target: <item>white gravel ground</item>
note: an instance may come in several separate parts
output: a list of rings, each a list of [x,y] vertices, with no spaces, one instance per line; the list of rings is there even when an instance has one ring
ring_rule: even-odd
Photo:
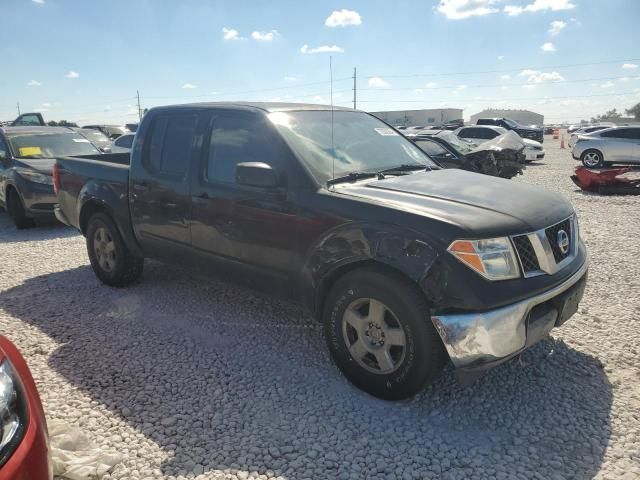
[[[38,384],[48,417],[78,425],[101,447],[120,452],[124,459],[106,478],[117,479],[186,478],[211,479],[476,478],[481,479],[640,478],[640,266],[640,197],[601,197],[579,193],[568,177],[576,163],[550,139],[546,140],[547,160],[529,168],[519,179],[563,192],[575,205],[592,258],[589,284],[580,311],[571,321],[517,360],[499,367],[469,388],[458,386],[449,368],[437,383],[409,402],[391,403],[377,400],[349,385],[329,359],[319,327],[298,308],[252,294],[237,287],[195,277],[176,268],[148,261],[142,282],[124,290],[101,286],[89,268],[83,237],[62,226],[45,226],[17,232],[4,213],[0,213],[0,328],[25,354]]]

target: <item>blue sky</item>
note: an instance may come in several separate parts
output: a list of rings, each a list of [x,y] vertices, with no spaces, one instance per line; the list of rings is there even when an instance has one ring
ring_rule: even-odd
[[[140,91],[142,106],[221,100],[274,100],[325,103],[329,101],[329,55],[333,58],[334,104],[351,105],[353,67],[358,69],[358,107],[366,110],[462,107],[466,118],[486,107],[525,108],[545,114],[547,122],[576,121],[614,108],[625,109],[640,101],[640,0],[460,0],[402,1],[354,0],[338,1],[186,0],[178,2],[161,0],[97,1],[73,0],[2,0],[2,27],[0,31],[0,53],[4,67],[0,82],[0,119],[14,119],[18,101],[22,111],[42,110],[47,119],[65,119],[80,122],[120,123],[136,119],[136,90]]]

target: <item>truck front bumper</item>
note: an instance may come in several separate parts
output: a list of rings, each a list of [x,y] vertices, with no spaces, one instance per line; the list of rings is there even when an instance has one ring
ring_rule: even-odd
[[[468,373],[472,377],[513,357],[545,337],[555,327],[561,325],[574,314],[583,295],[587,277],[589,259],[587,258],[579,270],[561,284],[545,292],[511,305],[489,311],[457,314],[433,315],[431,320],[442,339],[453,364],[463,378]]]

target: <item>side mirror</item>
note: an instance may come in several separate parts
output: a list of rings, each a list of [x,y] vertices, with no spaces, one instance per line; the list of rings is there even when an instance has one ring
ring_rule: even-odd
[[[270,165],[262,162],[243,162],[236,165],[236,182],[241,185],[268,188],[273,188],[277,186],[277,180],[275,172]]]

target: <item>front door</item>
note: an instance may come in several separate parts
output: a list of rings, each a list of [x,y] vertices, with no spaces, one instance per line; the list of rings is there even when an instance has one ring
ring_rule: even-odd
[[[288,187],[287,166],[291,162],[290,153],[263,114],[236,110],[221,110],[215,112],[210,120],[210,132],[206,138],[201,167],[192,173],[192,244],[204,257],[225,267],[224,274],[235,275],[237,280],[256,288],[277,293],[285,293],[292,281],[296,260],[294,250],[298,228],[297,211]],[[278,186],[267,188],[241,185],[236,182],[236,165],[242,162],[262,162],[272,166],[278,178]]]
[[[171,113],[158,113],[150,121],[150,126],[133,147],[132,155],[141,155],[142,161],[132,166],[131,205],[133,224],[145,255],[157,258],[172,258],[190,248],[191,195],[189,181],[189,172],[193,163],[197,161],[199,149],[199,126],[200,114],[196,111],[181,111]]]

